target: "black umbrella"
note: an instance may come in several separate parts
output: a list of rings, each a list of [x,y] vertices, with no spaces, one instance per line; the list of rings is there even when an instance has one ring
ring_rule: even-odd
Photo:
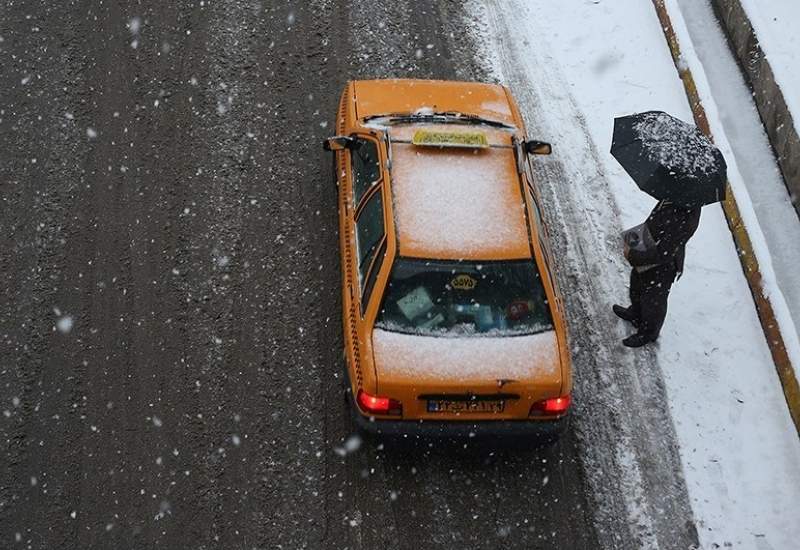
[[[649,111],[615,119],[611,153],[642,190],[657,199],[664,199],[687,206],[699,206],[725,200],[726,163],[719,149],[694,126],[661,111]]]

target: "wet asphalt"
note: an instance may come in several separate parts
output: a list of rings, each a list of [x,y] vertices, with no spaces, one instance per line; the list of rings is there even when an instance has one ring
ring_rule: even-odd
[[[393,549],[442,548],[597,548],[580,444],[571,433],[551,449],[518,449],[487,442],[446,445],[384,446],[355,440],[343,398],[336,199],[330,164],[319,144],[330,133],[340,92],[347,79],[397,76],[484,80],[481,55],[471,38],[461,2],[311,0],[307,2],[211,1],[73,1],[0,3],[0,420],[0,548]]]

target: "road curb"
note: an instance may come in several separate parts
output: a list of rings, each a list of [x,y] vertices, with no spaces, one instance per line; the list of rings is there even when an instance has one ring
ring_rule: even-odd
[[[759,264],[732,189],[728,182],[726,199],[722,204],[724,213],[735,243],[743,271],[751,291],[762,328],[782,385],[788,408],[796,429],[800,435],[800,387],[784,343],[783,337],[771,303],[764,289]],[[696,124],[704,134],[713,140],[705,110],[703,106],[691,71],[681,58],[680,46],[664,0],[652,0],[676,67],[683,84]]]

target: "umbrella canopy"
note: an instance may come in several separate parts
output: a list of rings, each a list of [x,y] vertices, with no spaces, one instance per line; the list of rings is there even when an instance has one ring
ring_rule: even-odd
[[[611,153],[642,190],[657,199],[664,200],[687,206],[699,206],[725,200],[726,163],[719,149],[694,126],[661,111],[649,111],[615,119]]]

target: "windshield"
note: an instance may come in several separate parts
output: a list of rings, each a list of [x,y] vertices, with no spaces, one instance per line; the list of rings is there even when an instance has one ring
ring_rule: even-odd
[[[532,260],[477,263],[453,261],[448,262],[399,258],[395,261],[376,326],[390,331],[440,336],[477,335],[495,336],[532,334],[553,329],[551,313],[538,270]]]

